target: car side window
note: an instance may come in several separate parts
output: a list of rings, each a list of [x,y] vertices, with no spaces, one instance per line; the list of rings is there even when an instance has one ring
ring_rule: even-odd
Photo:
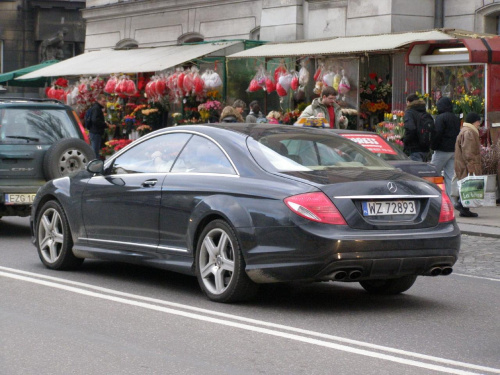
[[[208,173],[231,174],[236,174],[236,173],[232,165],[222,150],[212,141],[204,137],[195,135],[189,141],[175,162],[171,172],[184,173]]]
[[[169,172],[176,158],[188,140],[193,135],[185,133],[172,133],[162,135],[143,141],[116,158],[113,163],[111,174],[149,173],[164,173]]]

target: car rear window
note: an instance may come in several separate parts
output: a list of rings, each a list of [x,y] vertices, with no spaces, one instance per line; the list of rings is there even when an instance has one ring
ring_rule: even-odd
[[[388,164],[364,148],[344,138],[324,133],[306,133],[282,132],[260,136],[255,140],[249,139],[248,144],[250,151],[258,163],[266,170],[283,172],[292,171],[321,170],[335,168],[393,169]]]
[[[80,136],[70,117],[69,113],[63,109],[42,109],[8,108],[0,109],[0,143],[5,144],[24,144],[28,143],[43,144],[51,144],[63,138],[79,138]]]

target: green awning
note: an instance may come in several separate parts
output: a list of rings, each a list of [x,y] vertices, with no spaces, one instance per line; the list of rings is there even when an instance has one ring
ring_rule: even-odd
[[[23,87],[43,87],[47,84],[50,84],[50,78],[44,77],[37,78],[26,80],[14,80],[18,77],[30,73],[39,69],[44,68],[59,62],[58,60],[49,60],[39,64],[30,66],[9,72],[0,74],[0,85]]]

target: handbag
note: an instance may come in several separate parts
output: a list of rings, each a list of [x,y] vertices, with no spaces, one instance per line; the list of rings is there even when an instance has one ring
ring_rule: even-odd
[[[464,207],[479,207],[483,206],[484,202],[484,194],[485,190],[486,176],[469,175],[466,177],[458,181],[459,197],[461,202]]]

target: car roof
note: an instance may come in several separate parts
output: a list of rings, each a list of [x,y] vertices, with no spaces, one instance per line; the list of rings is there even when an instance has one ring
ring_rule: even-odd
[[[60,101],[55,99],[26,98],[10,97],[2,97],[0,100],[0,107],[4,108],[9,107],[23,108],[24,107],[31,108],[35,107],[40,108],[61,108],[70,109],[72,108]]]

